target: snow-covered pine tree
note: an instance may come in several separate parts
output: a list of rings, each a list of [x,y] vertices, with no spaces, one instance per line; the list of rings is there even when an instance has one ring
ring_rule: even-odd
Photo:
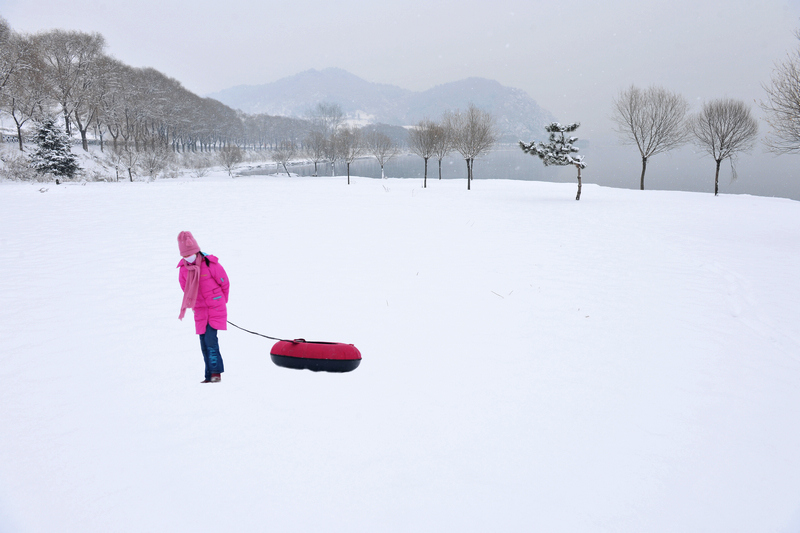
[[[79,169],[76,156],[71,152],[69,136],[51,119],[45,119],[40,125],[34,135],[33,140],[38,147],[29,157],[31,165],[38,173],[45,174],[50,173],[56,176],[57,183],[59,177],[70,179]]]
[[[579,139],[575,137],[565,138],[565,133],[571,133],[579,127],[581,123],[574,123],[563,126],[557,122],[553,122],[544,128],[550,134],[548,143],[534,141],[530,143],[519,142],[521,149],[526,153],[537,156],[542,160],[545,166],[555,165],[560,166],[575,165],[578,171],[578,188],[576,200],[580,200],[581,190],[581,170],[587,166],[583,161],[583,156],[573,155],[580,150],[573,145]]]

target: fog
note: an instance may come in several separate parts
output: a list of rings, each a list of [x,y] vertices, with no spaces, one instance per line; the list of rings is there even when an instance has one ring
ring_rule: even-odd
[[[107,39],[108,53],[133,66],[149,66],[179,80],[190,90],[201,95],[238,85],[267,83],[312,68],[340,67],[367,80],[418,90],[472,76],[494,79],[507,86],[523,89],[562,122],[581,121],[580,138],[588,140],[586,180],[617,186],[637,187],[640,164],[637,149],[620,145],[609,117],[612,99],[631,83],[643,87],[656,83],[687,97],[696,112],[705,101],[720,97],[742,98],[762,117],[758,104],[765,96],[762,85],[769,82],[775,64],[799,44],[793,32],[800,27],[800,1],[694,1],[646,2],[627,0],[591,3],[574,0],[524,4],[506,1],[455,1],[387,0],[375,3],[298,1],[292,2],[232,0],[224,3],[201,0],[188,4],[171,0],[143,0],[133,3],[109,3],[93,0],[78,3],[49,0],[0,0],[0,13],[17,31],[34,32],[59,28],[101,33]],[[721,191],[798,197],[797,157],[766,154],[760,146],[738,159],[738,180],[730,184],[730,166],[721,180]],[[654,157],[648,166],[647,183],[654,188],[703,189],[697,182],[713,182],[713,162],[686,148],[678,152]],[[767,133],[767,124],[760,120],[761,138]]]
[[[777,156],[768,152],[759,144],[749,152],[743,153],[733,160],[723,161],[720,171],[720,193],[751,194],[762,196],[777,196],[800,200],[800,183],[799,179],[800,156],[794,155]],[[645,189],[697,191],[714,193],[715,162],[711,157],[696,147],[689,145],[680,149],[651,157],[648,161],[645,179]],[[585,151],[587,164],[595,163],[582,172],[587,182],[622,188],[638,188],[641,172],[641,159],[635,146],[620,146],[615,135],[608,138],[602,138]]]

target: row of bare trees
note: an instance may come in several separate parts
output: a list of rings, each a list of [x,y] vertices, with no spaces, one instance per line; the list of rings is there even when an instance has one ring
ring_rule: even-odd
[[[213,99],[199,97],[186,89],[177,81],[151,68],[133,68],[105,54],[105,39],[99,34],[57,30],[30,35],[17,34],[0,17],[0,111],[12,118],[16,127],[20,151],[24,150],[24,128],[31,121],[41,121],[59,114],[68,135],[79,135],[83,149],[88,151],[90,138],[97,139],[102,152],[107,143],[111,145],[115,167],[126,170],[131,180],[134,168],[145,165],[153,171],[165,157],[164,152],[217,152],[230,168],[241,156],[236,149],[269,150],[273,160],[288,173],[288,162],[298,157],[308,158],[317,167],[320,162],[329,162],[334,173],[338,162],[343,162],[348,170],[355,159],[367,155],[375,157],[384,175],[384,165],[401,152],[403,142],[392,138],[373,127],[357,128],[346,126],[343,112],[337,104],[320,103],[304,119],[240,113]],[[471,105],[467,110],[446,113],[439,124],[426,119],[410,130],[409,141],[411,149],[425,158],[427,186],[427,160],[435,154],[440,162],[448,153],[459,151],[466,161],[468,174],[467,187],[471,187],[474,159],[493,147],[497,138],[493,118],[486,112]]]
[[[15,33],[0,17],[0,111],[12,118],[17,129],[19,148],[23,150],[23,130],[28,122],[60,115],[68,134],[79,134],[84,150],[88,150],[90,133],[100,143],[101,151],[107,141],[116,149],[124,148],[140,151],[162,146],[175,151],[215,151],[230,145],[266,150],[274,148],[285,141],[300,142],[308,127],[305,120],[283,117],[242,114],[213,99],[200,97],[187,90],[177,81],[151,68],[133,68],[105,54],[105,40],[100,34],[58,30],[29,35]]]
[[[403,143],[399,142],[372,126],[360,128],[346,125],[344,113],[338,104],[321,102],[308,114],[307,121],[308,125],[305,136],[302,140],[302,147],[297,147],[292,143],[286,142],[273,154],[273,159],[284,167],[287,172],[286,162],[298,155],[302,156],[314,164],[316,176],[319,163],[326,162],[331,163],[331,173],[335,174],[336,162],[344,162],[347,168],[348,184],[350,183],[350,166],[357,158],[368,155],[374,157],[380,165],[383,179],[385,164],[401,152]]]
[[[427,188],[428,160],[435,156],[439,162],[439,179],[441,179],[441,161],[449,154],[455,151],[461,154],[467,165],[467,189],[471,188],[474,160],[491,149],[496,143],[498,138],[493,115],[470,104],[465,111],[447,111],[439,122],[427,118],[420,121],[407,132],[407,149],[423,158],[425,167],[423,186]],[[381,168],[381,178],[385,177],[384,167],[387,162],[399,154],[403,145],[373,127],[356,128],[344,125],[344,115],[337,104],[321,103],[309,115],[310,129],[304,140],[304,148],[301,153],[315,165],[316,175],[318,162],[331,162],[333,174],[337,160],[343,162],[347,168],[348,183],[350,183],[350,166],[357,158],[367,155],[374,157]],[[287,147],[285,157],[273,157],[277,161],[288,159],[291,148]]]
[[[651,87],[643,91],[633,86],[619,94],[613,105],[613,116],[618,126],[618,132],[624,141],[638,146],[642,160],[640,188],[644,189],[645,170],[650,157],[673,149],[691,141],[713,158],[716,164],[715,181],[715,194],[718,193],[720,164],[727,159],[733,160],[738,154],[753,147],[757,140],[758,126],[749,106],[743,101],[732,99],[719,99],[704,104],[700,113],[688,115],[689,105],[685,98],[660,87]],[[764,140],[767,149],[776,154],[800,153],[800,46],[776,64],[770,83],[762,85],[767,96],[760,104],[770,128]],[[800,30],[795,34],[800,40]],[[733,165],[734,178],[737,173]]]
[[[710,154],[716,163],[715,184],[715,195],[718,195],[720,165],[725,159],[733,160],[738,154],[751,148],[755,144],[758,133],[758,124],[746,102],[734,99],[718,99],[705,103],[699,113],[688,115],[689,105],[685,98],[662,87],[652,86],[645,90],[632,86],[619,94],[613,105],[613,117],[617,124],[617,131],[624,142],[636,145],[639,150],[642,162],[640,189],[645,189],[645,174],[648,162],[652,156],[669,151],[692,141],[702,150]]]
[[[474,160],[489,151],[496,144],[498,137],[494,118],[490,113],[470,104],[465,111],[458,110],[445,112],[441,120],[437,122],[427,118],[422,120],[409,131],[409,149],[424,159],[424,174],[423,187],[427,187],[428,161],[434,157],[438,160],[439,174],[440,181],[442,176],[442,160],[453,151],[459,152],[467,164],[467,189],[470,190],[473,177]]]

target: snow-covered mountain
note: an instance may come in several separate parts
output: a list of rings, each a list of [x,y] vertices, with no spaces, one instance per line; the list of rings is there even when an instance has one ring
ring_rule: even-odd
[[[341,69],[330,68],[322,70],[309,70],[268,84],[253,86],[238,86],[208,95],[234,108],[250,113],[265,113],[273,115],[296,116],[304,116],[320,102],[338,103],[346,114],[353,116],[359,111],[379,115],[380,121],[393,124],[403,116],[402,104],[413,92],[397,87],[369,82]]]
[[[500,132],[505,140],[512,141],[541,134],[543,125],[555,119],[551,113],[541,108],[532,97],[522,90],[504,86],[495,81],[481,78],[470,78],[437,86],[423,92],[415,92],[390,85],[369,82],[341,69],[331,68],[322,70],[310,70],[264,85],[234,87],[208,95],[232,107],[250,113],[266,113],[276,115],[303,116],[320,102],[338,103],[347,115],[365,117],[372,121],[396,125],[412,124],[425,117],[438,119],[445,110],[465,109],[470,102],[495,115]]]
[[[440,85],[426,91],[412,94],[408,100],[406,120],[411,124],[426,116],[437,119],[445,109],[464,109],[471,103],[482,109],[489,111],[496,117],[498,129],[505,140],[512,142],[533,137],[542,137],[544,125],[556,119],[550,112],[541,108],[534,99],[523,90],[507,87],[494,80],[473,77],[458,81]]]

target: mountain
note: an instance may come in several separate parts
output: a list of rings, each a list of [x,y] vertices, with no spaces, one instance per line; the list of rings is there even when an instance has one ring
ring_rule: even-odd
[[[437,86],[423,92],[415,92],[391,85],[369,82],[342,69],[330,68],[321,70],[309,70],[268,84],[253,86],[237,86],[207,95],[231,107],[250,113],[263,113],[288,116],[304,116],[320,102],[338,103],[349,117],[365,119],[369,122],[396,125],[410,125],[425,117],[436,119],[446,110],[465,109],[470,102],[495,115],[502,140],[511,142],[541,135],[544,125],[555,119],[550,112],[543,109],[523,90],[503,86],[497,81],[480,78],[470,78]]]
[[[238,86],[208,95],[231,107],[250,113],[265,113],[273,115],[294,116],[304,116],[320,102],[338,103],[347,115],[354,116],[360,111],[371,115],[375,111],[381,111],[381,121],[386,122],[383,117],[397,117],[402,107],[398,105],[413,93],[397,87],[369,82],[341,69],[331,68],[323,70],[309,70],[268,84],[255,86]]]
[[[490,112],[495,116],[502,140],[513,142],[531,137],[542,137],[544,126],[556,119],[549,111],[543,109],[523,90],[503,86],[497,81],[474,77],[441,85],[420,93],[414,93],[410,99],[406,115],[407,123],[414,123],[425,116],[436,118],[448,109],[466,109],[470,102],[482,109]]]

